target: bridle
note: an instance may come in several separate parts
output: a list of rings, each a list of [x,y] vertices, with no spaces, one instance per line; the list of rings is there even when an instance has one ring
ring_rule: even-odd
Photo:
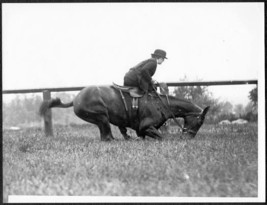
[[[178,121],[173,113],[170,108],[170,104],[169,99],[167,94],[165,94],[168,104],[167,107],[160,96],[157,92],[155,88],[154,89],[154,90],[158,97],[162,103],[167,109],[170,113],[172,117],[172,118],[179,127],[181,128],[182,132],[183,133],[196,134],[197,132],[190,129],[186,128],[179,123],[179,121]],[[201,113],[191,112],[189,113],[187,113],[183,116],[187,117],[188,116],[193,116],[200,117],[201,115]]]

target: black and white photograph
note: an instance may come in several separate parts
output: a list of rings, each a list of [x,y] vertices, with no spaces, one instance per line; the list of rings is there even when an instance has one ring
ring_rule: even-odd
[[[266,166],[265,105],[265,11],[263,2],[82,2],[43,3],[31,1],[23,3],[1,3],[2,15],[2,140],[3,203],[57,203],[132,202],[137,203],[182,202],[266,202],[265,171]]]

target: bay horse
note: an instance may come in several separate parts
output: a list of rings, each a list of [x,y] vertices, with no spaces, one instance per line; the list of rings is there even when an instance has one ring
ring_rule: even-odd
[[[132,99],[129,93],[122,93],[111,85],[107,86],[90,86],[82,89],[73,100],[72,102],[66,103],[62,103],[59,98],[52,99],[48,101],[43,101],[39,111],[41,115],[44,115],[47,110],[54,107],[63,108],[67,108],[73,106],[74,112],[78,117],[90,123],[97,125],[100,131],[101,140],[106,141],[113,140],[114,138],[111,131],[110,123],[118,127],[125,140],[131,138],[127,133],[127,127],[135,130],[138,136],[144,139],[147,136],[161,140],[163,136],[158,130],[167,120],[173,117],[180,117],[184,118],[184,123],[182,135],[183,138],[194,138],[204,121],[205,116],[209,109],[209,106],[203,109],[191,102],[187,100],[168,95],[156,94],[158,95],[147,94],[140,98],[138,102],[138,109],[133,109],[131,105]]]

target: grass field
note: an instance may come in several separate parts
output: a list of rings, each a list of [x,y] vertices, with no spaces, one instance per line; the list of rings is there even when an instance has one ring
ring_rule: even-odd
[[[165,138],[161,142],[148,138],[141,140],[131,133],[132,137],[131,141],[125,141],[116,128],[112,127],[116,140],[111,142],[101,142],[98,129],[90,124],[81,126],[54,126],[55,137],[46,138],[41,129],[29,129],[17,131],[3,131],[3,190],[4,202],[7,202],[8,195],[73,195],[102,196],[142,196],[213,197],[257,197],[258,181],[258,170],[257,163],[258,153],[257,146],[258,142],[257,125],[253,124],[242,126],[222,126],[203,125],[195,139],[189,140],[182,140],[172,134],[165,134]]]

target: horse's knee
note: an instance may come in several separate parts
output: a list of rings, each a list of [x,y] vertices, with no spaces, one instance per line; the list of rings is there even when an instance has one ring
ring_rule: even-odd
[[[150,118],[146,118],[142,120],[139,125],[139,130],[140,134],[142,131],[144,134],[145,130],[147,130],[153,123],[153,122]]]
[[[144,131],[145,135],[146,135],[155,139],[162,140],[162,137],[160,133],[155,127],[151,126],[145,130]]]

